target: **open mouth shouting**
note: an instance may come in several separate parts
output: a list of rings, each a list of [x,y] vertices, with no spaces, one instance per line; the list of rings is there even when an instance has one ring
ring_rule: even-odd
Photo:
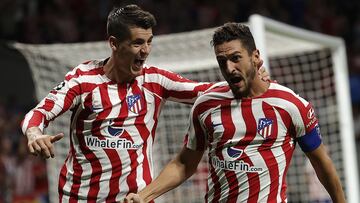
[[[134,60],[134,68],[133,66],[134,71],[140,71],[142,68],[145,62],[145,59],[139,58],[138,58]]]
[[[238,87],[242,86],[240,85],[245,82],[243,77],[239,75],[234,75],[229,77],[229,82],[233,85]]]

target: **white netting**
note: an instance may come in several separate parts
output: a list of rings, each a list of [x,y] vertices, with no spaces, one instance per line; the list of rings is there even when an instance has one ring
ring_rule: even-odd
[[[291,88],[314,104],[319,118],[324,141],[327,147],[343,182],[345,177],[340,131],[341,124],[336,92],[332,57],[334,57],[330,49],[322,44],[318,44],[301,39],[295,39],[286,36],[286,32],[282,33],[264,31],[267,41],[266,48],[269,58],[271,76],[279,82]],[[148,64],[154,65],[180,73],[187,78],[199,81],[218,81],[222,79],[210,43],[213,28],[199,31],[154,37],[153,48]],[[36,45],[14,44],[24,54],[30,65],[35,83],[37,96],[39,100],[45,96],[50,89],[63,80],[64,74],[73,67],[86,60],[109,57],[110,51],[106,42],[42,45]],[[158,126],[154,154],[156,173],[182,148],[183,137],[188,125],[188,117],[190,106],[168,102],[162,111]],[[198,168],[199,172],[184,184],[160,198],[166,202],[202,202],[205,189],[207,176],[206,171],[207,166],[204,160]],[[294,155],[288,174],[288,194],[289,202],[307,202],[309,197],[305,174],[305,158],[298,148]],[[59,170],[68,152],[68,140],[64,139],[56,145],[57,158],[48,161],[49,182],[51,202],[57,202],[57,185]],[[69,114],[65,114],[54,121],[47,130],[50,135],[69,128]],[[351,191],[345,187],[347,194]]]

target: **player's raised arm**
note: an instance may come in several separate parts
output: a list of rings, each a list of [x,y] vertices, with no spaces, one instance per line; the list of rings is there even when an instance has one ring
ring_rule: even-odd
[[[180,153],[170,162],[168,163],[157,178],[149,185],[137,194],[130,193],[125,199],[125,203],[131,203],[129,202],[137,203],[148,202],[154,199],[172,189],[173,189],[182,183],[196,172],[197,167],[203,155],[204,151],[197,151],[189,149],[184,147]]]

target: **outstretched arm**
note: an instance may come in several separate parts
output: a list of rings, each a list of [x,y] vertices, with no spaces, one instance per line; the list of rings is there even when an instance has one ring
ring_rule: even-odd
[[[130,194],[125,198],[125,202],[132,202],[137,203],[148,202],[154,199],[170,190],[175,188],[187,179],[196,172],[197,167],[203,155],[204,151],[195,151],[184,147],[180,153],[173,160],[167,164],[158,177],[150,184],[137,194]]]
[[[323,185],[331,197],[333,202],[336,203],[344,203],[346,202],[343,190],[342,189],[341,183],[334,166],[333,163],[327,153],[324,145],[322,143],[318,148],[310,152],[307,152],[306,154],[310,161],[320,181]]]

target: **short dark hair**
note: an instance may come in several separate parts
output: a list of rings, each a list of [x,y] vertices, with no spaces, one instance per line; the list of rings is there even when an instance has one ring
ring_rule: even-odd
[[[228,22],[230,23],[226,23],[215,30],[211,43],[212,46],[220,45],[220,44],[234,40],[240,40],[245,49],[247,50],[250,55],[256,48],[255,42],[251,32],[248,26],[245,25],[240,23]]]
[[[156,24],[156,20],[154,16],[150,13],[141,9],[139,6],[132,4],[131,5],[127,5],[123,7],[117,7],[112,9],[108,16],[107,21],[107,33],[108,37],[111,36],[115,36],[118,40],[122,41],[128,39],[130,36],[130,27],[138,27],[146,29],[153,28]]]

